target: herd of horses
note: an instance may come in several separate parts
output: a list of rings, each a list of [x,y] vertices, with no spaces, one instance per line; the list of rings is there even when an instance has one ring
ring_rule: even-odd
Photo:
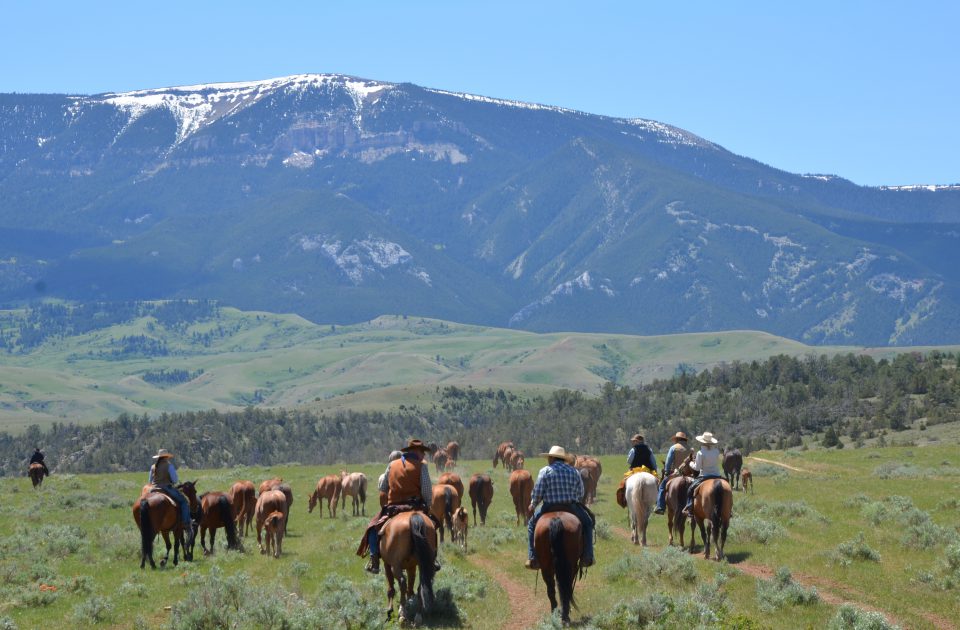
[[[189,503],[193,526],[184,527],[174,500],[153,486],[145,485],[131,510],[141,534],[140,567],[156,567],[152,551],[157,534],[165,541],[166,553],[159,565],[166,566],[172,546],[176,566],[182,553],[185,560],[192,561],[197,533],[205,556],[214,553],[217,529],[225,529],[228,549],[243,550],[242,541],[255,527],[260,553],[280,558],[283,538],[289,523],[294,490],[280,478],[263,481],[258,488],[249,480],[236,481],[226,492],[214,491],[197,494],[196,481],[185,481],[177,486]],[[433,461],[440,473],[425,513],[414,511],[402,513],[389,520],[381,531],[381,552],[387,584],[388,615],[392,615],[398,582],[403,603],[417,595],[422,610],[428,613],[434,601],[433,582],[438,545],[445,541],[445,533],[466,552],[469,516],[463,504],[465,491],[470,500],[474,525],[485,525],[494,494],[494,481],[488,473],[473,473],[466,486],[454,469],[461,447],[453,442],[434,450]],[[694,475],[691,452],[665,484],[669,543],[673,546],[675,533],[683,549],[687,520],[691,527],[689,551],[693,553],[697,528],[703,541],[705,558],[710,558],[712,541],[716,559],[721,561],[732,509],[734,487],[752,488],[752,474],[743,467],[741,452],[727,450],[723,460],[725,478],[704,480],[696,494],[689,517],[682,513]],[[583,547],[581,524],[575,515],[563,511],[542,514],[534,531],[534,548],[552,610],[560,606],[562,619],[568,622],[576,582],[584,575],[580,560]],[[329,517],[335,517],[339,505],[345,514],[347,496],[352,498],[352,516],[366,516],[367,477],[362,473],[342,471],[339,475],[327,475],[319,480],[308,502],[308,514],[318,506],[321,519],[325,501]],[[633,543],[646,546],[648,522],[656,500],[659,482],[653,474],[638,471],[627,478],[625,496]],[[528,524],[527,510],[535,481],[524,467],[524,454],[511,442],[502,442],[493,456],[493,468],[502,463],[510,473],[508,485],[516,513],[516,524]],[[584,483],[583,504],[594,503],[602,468],[599,459],[579,455],[573,463]],[[42,466],[34,463],[28,471],[36,489],[44,478]],[[414,586],[418,572],[421,580],[415,594]],[[387,497],[380,492],[380,506],[384,505]]]

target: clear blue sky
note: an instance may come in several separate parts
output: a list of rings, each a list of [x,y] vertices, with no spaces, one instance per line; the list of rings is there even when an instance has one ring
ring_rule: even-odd
[[[10,2],[2,7],[0,31],[0,92],[51,92],[92,93],[187,84],[259,79],[308,72],[329,72],[562,106],[604,115],[649,118],[684,128],[733,151],[792,172],[834,173],[864,185],[960,182],[960,35],[960,2],[694,2],[473,2],[229,2],[125,2]]]

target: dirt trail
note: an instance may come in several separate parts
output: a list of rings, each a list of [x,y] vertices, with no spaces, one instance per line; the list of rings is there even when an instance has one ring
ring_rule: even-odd
[[[782,467],[789,470],[797,472],[806,473],[812,472],[809,470],[797,467],[780,462],[768,459],[752,456],[748,456],[747,459],[751,459],[760,462]]]
[[[510,613],[507,621],[502,628],[506,630],[521,630],[536,625],[543,616],[549,613],[549,604],[544,593],[540,598],[534,596],[534,590],[531,584],[523,584],[503,572],[496,562],[492,560],[475,556],[468,556],[469,561],[482,569],[492,577],[506,591],[509,601]],[[540,573],[535,573],[538,578]]]

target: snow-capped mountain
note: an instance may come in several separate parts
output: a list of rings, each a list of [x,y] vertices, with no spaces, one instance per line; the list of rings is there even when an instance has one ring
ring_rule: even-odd
[[[176,87],[94,95],[0,95],[0,299],[15,300],[40,294],[85,299],[187,296],[216,297],[237,306],[298,312],[318,321],[347,323],[394,311],[537,330],[576,329],[652,333],[753,327],[811,342],[887,344],[959,342],[960,186],[858,187],[836,175],[793,175],[735,155],[699,136],[654,120],[611,118],[555,107],[330,74],[306,74],[267,80]]]

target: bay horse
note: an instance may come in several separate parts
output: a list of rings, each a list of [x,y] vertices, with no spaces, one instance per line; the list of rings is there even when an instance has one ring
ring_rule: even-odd
[[[33,463],[29,465],[28,474],[32,482],[34,490],[41,487],[45,473],[43,465],[39,463]]]
[[[257,539],[261,554],[265,554],[266,550],[262,541],[262,534],[267,518],[275,512],[281,512],[283,515],[283,520],[286,521],[288,514],[287,496],[280,490],[268,490],[260,494],[257,501],[255,512]],[[282,525],[284,530],[286,529],[285,521]]]
[[[687,493],[694,479],[690,476],[678,475],[669,479],[665,487],[665,498],[669,539],[669,545],[673,546],[675,532],[679,535],[681,549],[685,546],[684,542],[686,519],[682,512],[687,500]]]
[[[632,474],[626,481],[625,495],[631,526],[631,541],[635,544],[640,544],[647,547],[647,528],[652,511],[657,499],[658,489],[658,483],[655,476],[646,472]]]
[[[455,441],[450,441],[445,448],[445,449],[450,459],[455,461],[459,459],[460,451],[460,447],[459,443]]]
[[[744,492],[748,492],[748,486],[750,494],[753,494],[754,487],[753,486],[753,478],[752,473],[748,468],[743,468],[741,474],[741,480],[742,484],[741,486]]]
[[[350,496],[352,501],[353,515],[356,516],[365,515],[365,508],[367,485],[367,477],[361,472],[349,473],[345,471],[341,471],[340,475],[341,483],[341,488],[342,508],[345,513],[346,501],[346,497]]]
[[[194,533],[191,525],[187,540],[181,520],[179,509],[173,499],[160,492],[150,492],[151,486],[146,486],[140,497],[132,506],[132,515],[141,533],[141,569],[145,568],[145,564],[148,559],[152,569],[156,568],[153,556],[154,537],[160,532],[166,546],[166,554],[160,565],[165,566],[168,560],[171,547],[170,535],[172,531],[174,539],[174,567],[179,563],[179,552],[182,547],[185,561],[193,561],[192,549]],[[191,513],[195,513],[199,508],[195,488],[196,482],[187,481],[176,486],[187,498]]]
[[[449,485],[455,488],[462,501],[464,491],[464,486],[460,476],[458,474],[451,472],[445,472],[438,477],[437,483]]]
[[[565,512],[549,512],[541,515],[537,522],[534,533],[534,553],[539,563],[542,577],[547,589],[552,611],[558,607],[556,592],[559,590],[562,622],[567,625],[570,621],[570,606],[576,607],[574,596],[575,583],[582,574],[580,559],[583,547],[581,523],[576,515]]]
[[[444,540],[444,532],[445,528],[450,529],[452,542],[456,541],[453,526],[453,515],[460,507],[460,497],[455,488],[445,484],[438,484],[432,487],[432,496],[430,508],[430,512],[439,524],[439,539],[442,544]]]
[[[200,495],[201,514],[199,521],[199,529],[201,546],[205,555],[214,554],[216,529],[224,528],[227,536],[227,548],[231,550],[240,550],[241,546],[237,536],[234,508],[227,494],[220,492],[207,492]],[[210,530],[210,549],[206,548],[205,539],[207,530]]]
[[[725,449],[724,451],[722,464],[725,477],[728,483],[735,489],[739,489],[740,480],[743,463],[743,458],[740,449]]]
[[[498,445],[497,449],[493,457],[492,464],[494,470],[497,466],[498,462],[502,462],[506,468],[507,462],[503,458],[504,452],[509,448],[514,448],[514,444],[512,441],[502,442],[502,443]]]
[[[417,591],[423,613],[427,614],[434,605],[433,583],[435,574],[434,564],[437,552],[437,535],[432,521],[424,513],[417,511],[408,511],[391,518],[382,529],[380,545],[381,558],[384,563],[386,580],[388,587],[388,620],[393,616],[393,601],[396,594],[395,580],[399,581],[401,599],[404,603],[413,597],[418,567],[420,572],[420,583]],[[398,612],[401,619],[405,617],[404,607],[402,603]]]
[[[319,480],[315,490],[308,500],[308,513],[312,513],[315,506],[319,503],[320,507],[319,512],[322,519],[323,507],[323,502],[326,501],[328,511],[328,515],[332,518],[336,516],[336,511],[339,503],[341,490],[341,478],[336,475],[327,475]]]
[[[700,533],[704,543],[704,558],[709,560],[711,537],[715,547],[716,561],[722,560],[724,556],[724,547],[730,520],[732,513],[733,493],[729,483],[724,479],[718,478],[704,480],[695,492],[691,518],[694,524],[699,527]],[[691,534],[691,541],[690,552],[694,552],[695,529]]]
[[[256,497],[255,486],[251,481],[245,480],[234,482],[227,494],[227,495],[233,507],[236,518],[236,525],[238,532],[241,537],[246,537],[251,527],[255,509]]]
[[[266,530],[266,555],[271,555],[275,558],[279,558],[282,551],[282,541],[285,529],[284,524],[285,516],[283,512],[279,511],[274,511],[268,515],[264,521],[264,526]],[[273,548],[272,554],[270,549]]]
[[[509,488],[513,501],[517,517],[517,525],[519,525],[521,517],[526,525],[530,519],[527,513],[527,507],[530,502],[534,484],[530,472],[525,470],[518,470],[512,472],[509,479]]]
[[[469,495],[472,508],[475,527],[477,522],[477,509],[479,505],[481,524],[485,525],[488,509],[492,501],[494,491],[493,482],[489,475],[478,473],[471,476],[469,480]]]

